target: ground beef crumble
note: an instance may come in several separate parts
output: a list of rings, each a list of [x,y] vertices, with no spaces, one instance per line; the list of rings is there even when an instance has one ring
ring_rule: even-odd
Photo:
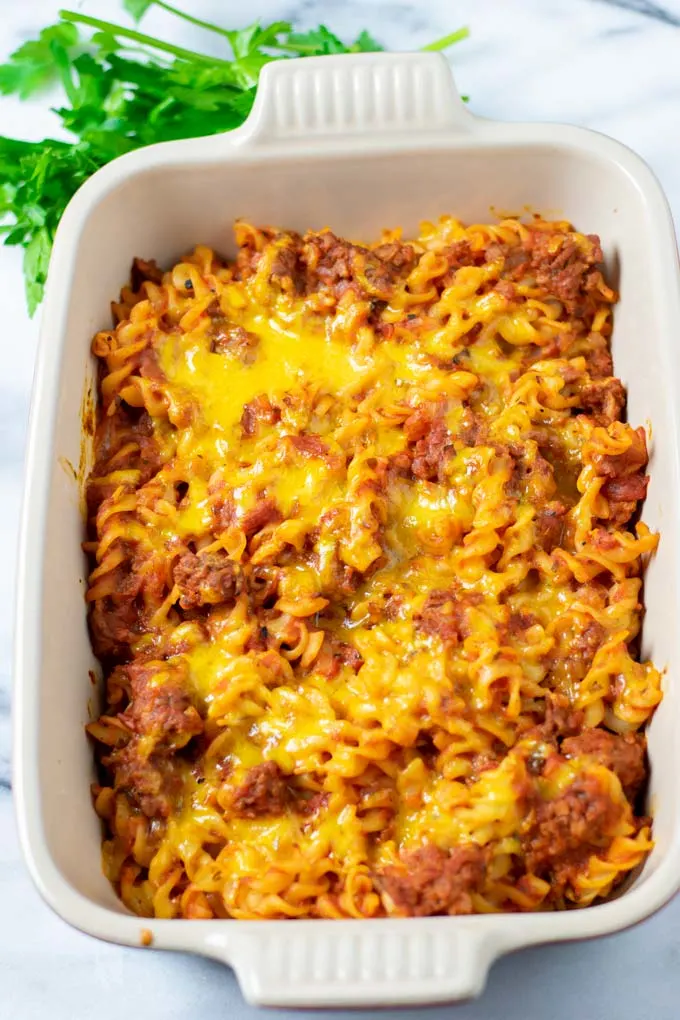
[[[237,788],[232,802],[233,810],[244,817],[252,818],[267,814],[280,814],[289,803],[290,795],[282,772],[274,761],[266,761],[249,769],[245,781]]]
[[[410,916],[427,916],[441,914],[471,914],[473,907],[471,894],[481,889],[485,875],[485,857],[483,849],[475,844],[457,847],[447,852],[431,844],[403,854],[400,864],[387,867],[377,876],[377,884],[388,901],[388,913],[395,909],[400,914]]]

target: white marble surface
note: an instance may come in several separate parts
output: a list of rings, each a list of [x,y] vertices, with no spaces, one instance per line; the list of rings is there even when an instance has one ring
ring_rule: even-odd
[[[633,147],[650,163],[664,186],[680,224],[680,0],[379,0],[251,0],[247,6],[218,0],[177,0],[187,11],[240,25],[245,18],[287,18],[306,28],[322,22],[345,38],[366,27],[389,48],[413,48],[466,23],[472,38],[452,52],[460,89],[471,96],[471,110],[490,117],[574,122],[604,131]],[[15,1020],[119,1019],[132,1009],[146,1020],[187,1020],[203,1016],[245,1018],[256,1012],[242,1003],[233,975],[222,966],[198,959],[109,946],[71,930],[42,904],[26,873],[17,843],[10,793],[10,740],[11,632],[14,602],[14,562],[22,480],[22,459],[38,324],[25,316],[19,252],[0,248],[0,277],[4,280],[0,356],[6,370],[0,377],[0,723],[0,1018]],[[635,1020],[649,1013],[660,1020],[678,1016],[680,997],[680,901],[679,897],[652,919],[628,932],[591,943],[535,949],[504,960],[493,969],[485,996],[455,1009],[456,1020],[515,1018],[566,1020]],[[56,16],[58,0],[0,0],[0,58]],[[0,99],[0,134],[40,138],[53,130],[45,102],[22,105]],[[147,17],[146,27],[188,45],[199,44],[198,34],[178,27],[160,10]],[[119,15],[116,0],[72,3],[88,13],[112,17]],[[443,1008],[427,1012],[432,1019],[455,1014]]]

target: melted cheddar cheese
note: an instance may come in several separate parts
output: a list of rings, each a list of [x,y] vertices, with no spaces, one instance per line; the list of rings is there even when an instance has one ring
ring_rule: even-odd
[[[634,515],[647,487],[645,433],[621,422],[625,396],[608,355],[615,295],[602,277],[599,242],[558,221],[466,226],[447,216],[408,244],[393,230],[371,247],[342,240],[327,231],[304,235],[237,224],[238,257],[228,262],[202,246],[165,273],[139,259],[115,309],[116,326],[93,339],[102,370],[94,469],[87,485],[90,632],[107,677],[106,711],[89,728],[102,770],[94,801],[106,827],[104,868],[128,907],[141,915],[165,917],[338,917],[529,910],[587,904],[606,895],[651,847],[649,827],[636,813],[645,773],[642,728],[661,698],[659,671],[636,658],[642,563],[658,541]]]

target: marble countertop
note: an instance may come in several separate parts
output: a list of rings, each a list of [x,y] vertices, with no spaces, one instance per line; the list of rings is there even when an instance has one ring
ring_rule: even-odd
[[[471,96],[471,110],[497,119],[570,121],[606,132],[640,152],[660,178],[680,223],[680,0],[412,0],[250,0],[246,18],[294,20],[302,28],[324,23],[340,36],[349,37],[366,27],[390,49],[414,48],[467,23],[472,37],[451,52],[460,89]],[[200,1016],[246,1018],[257,1012],[243,1003],[232,972],[218,964],[189,957],[125,949],[96,941],[69,928],[42,903],[25,870],[18,846],[11,799],[10,748],[11,657],[15,552],[21,495],[23,452],[39,317],[30,322],[25,314],[19,251],[0,248],[0,274],[5,280],[0,348],[5,371],[0,377],[0,557],[3,567],[0,593],[0,1016],[20,1020],[118,1019],[131,1009],[148,1020],[189,1020]],[[537,1019],[633,1020],[648,1013],[662,1020],[676,1016],[680,999],[680,896],[650,920],[627,932],[594,942],[541,948],[506,958],[493,968],[485,995],[476,1002],[427,1012],[432,1019],[453,1015],[459,1020]],[[0,28],[0,59],[56,17],[58,0],[3,1]],[[6,98],[0,101],[0,134],[39,139],[54,130],[45,101],[22,105]],[[241,24],[242,7],[219,0],[176,0],[195,15]],[[211,42],[179,27],[162,10],[150,13],[144,27],[188,46]],[[72,5],[104,18],[119,16],[115,0],[73,0]],[[403,1011],[404,1020],[420,1012]]]

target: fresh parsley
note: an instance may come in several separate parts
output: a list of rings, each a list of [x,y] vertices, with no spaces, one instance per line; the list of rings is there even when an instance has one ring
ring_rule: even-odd
[[[237,32],[199,19],[162,0],[123,0],[123,6],[137,24],[152,6],[224,39],[223,55],[213,57],[146,35],[142,31],[64,9],[59,20],[14,52],[0,68],[0,93],[25,99],[56,85],[63,92],[63,105],[54,110],[64,128],[74,137],[70,142],[47,138],[37,144],[0,136],[0,228],[5,244],[22,246],[27,307],[31,316],[42,300],[54,235],[66,205],[83,182],[107,162],[126,152],[152,143],[224,132],[242,124],[252,107],[259,74],[266,62],[289,57],[379,51],[383,47],[365,30],[351,44],[345,44],[325,26],[303,33],[282,21],[263,26],[257,22]],[[428,50],[443,49],[468,36],[466,28],[424,47]]]

